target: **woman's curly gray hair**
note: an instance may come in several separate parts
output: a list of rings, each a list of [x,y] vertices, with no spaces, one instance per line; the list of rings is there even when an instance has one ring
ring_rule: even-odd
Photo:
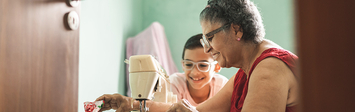
[[[261,42],[263,39],[265,35],[265,31],[260,14],[257,8],[254,4],[254,3],[248,0],[208,0],[208,4],[204,10],[200,13],[200,21],[209,21],[212,23],[216,23],[216,22],[224,24],[232,23],[240,26],[241,30],[243,31],[243,35],[242,40],[247,41],[251,41],[257,44]]]

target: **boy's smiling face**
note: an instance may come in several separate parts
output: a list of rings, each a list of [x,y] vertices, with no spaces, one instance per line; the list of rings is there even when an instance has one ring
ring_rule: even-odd
[[[215,64],[211,64],[210,68],[207,72],[203,72],[199,71],[197,67],[199,65],[193,65],[195,66],[191,69],[193,70],[187,70],[183,67],[183,69],[185,73],[187,81],[189,86],[195,89],[200,89],[209,84],[215,72]],[[210,63],[214,61],[210,54],[208,54],[204,53],[204,49],[202,48],[197,48],[193,49],[186,49],[185,51],[184,60],[186,60],[194,62],[208,62]],[[186,66],[183,62],[182,64],[184,66]],[[189,66],[191,66],[190,64]]]

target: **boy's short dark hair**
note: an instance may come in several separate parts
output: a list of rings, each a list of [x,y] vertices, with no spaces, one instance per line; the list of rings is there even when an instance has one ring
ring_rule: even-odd
[[[196,35],[195,35],[191,37],[186,41],[183,51],[182,55],[182,59],[184,59],[185,51],[187,49],[192,50],[198,48],[203,48],[203,47],[200,42],[200,39],[202,39],[202,35],[201,33]]]

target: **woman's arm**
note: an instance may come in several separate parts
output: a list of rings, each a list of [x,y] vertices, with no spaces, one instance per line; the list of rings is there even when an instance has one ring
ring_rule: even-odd
[[[229,79],[229,80],[224,86],[216,95],[209,99],[205,102],[197,107],[196,109],[201,112],[212,112],[210,111],[217,112],[225,112],[230,110],[231,103],[231,99],[234,85],[235,74],[233,77]]]
[[[103,106],[100,110],[100,112],[107,110],[113,109],[118,111],[119,112],[125,112],[135,110],[140,110],[139,105],[139,101],[135,100],[131,100],[133,99],[131,97],[127,97],[119,94],[105,94],[96,99],[96,101],[98,101],[102,100],[105,102]],[[171,105],[173,104],[165,103],[150,101],[150,100],[146,102],[146,105],[149,109],[149,111],[158,112],[160,112],[168,110]],[[133,109],[131,106],[131,102],[134,101],[133,104]]]
[[[280,60],[276,58],[266,58],[257,65],[254,70],[249,80],[248,93],[244,102],[243,106],[242,111],[247,112],[283,112],[285,111],[288,94],[291,80],[293,76],[293,72],[289,69],[287,65]]]
[[[154,112],[164,112],[168,110],[172,105],[173,104],[169,103],[155,102],[150,100],[146,102],[146,107],[150,108],[149,109],[149,111]],[[139,106],[139,101],[135,101],[134,104],[134,110],[138,110],[140,109]]]

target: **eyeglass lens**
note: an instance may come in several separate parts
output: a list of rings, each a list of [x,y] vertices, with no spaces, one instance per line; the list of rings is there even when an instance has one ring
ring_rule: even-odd
[[[207,40],[205,36],[203,36],[201,40],[200,38],[200,43],[201,43],[204,49],[205,50],[210,48],[209,42]]]
[[[210,63],[206,62],[197,62],[185,61],[184,64],[185,69],[190,70],[192,70],[195,64],[196,65],[197,65],[198,70],[200,70],[202,72],[207,72],[208,71],[210,67]]]

